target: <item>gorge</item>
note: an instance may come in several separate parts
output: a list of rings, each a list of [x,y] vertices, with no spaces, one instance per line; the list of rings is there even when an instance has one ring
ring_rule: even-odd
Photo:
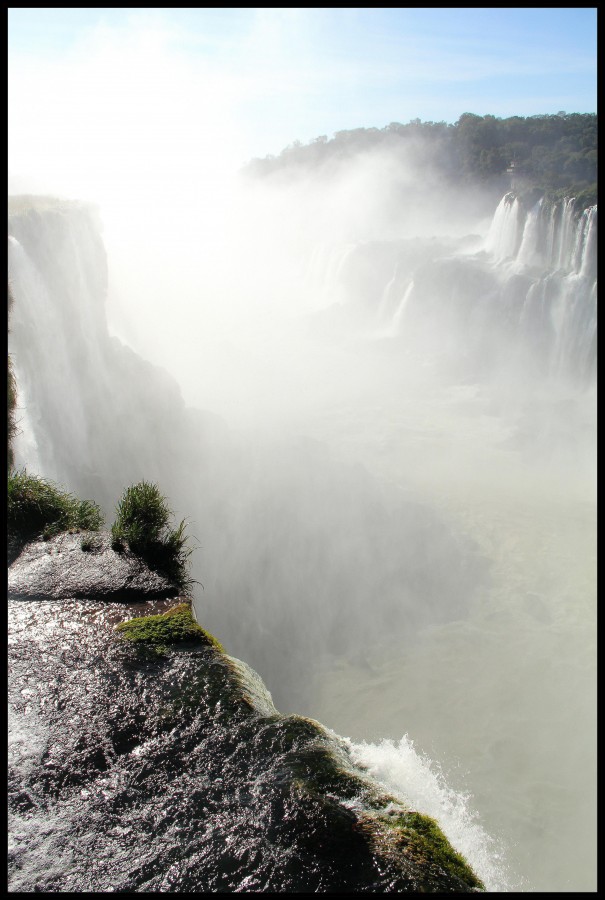
[[[192,557],[197,620],[259,674],[280,714],[311,717],[343,737],[352,758],[388,791],[435,818],[490,891],[595,889],[596,654],[595,650],[596,246],[597,208],[577,209],[572,200],[532,202],[510,192],[485,216],[486,200],[450,219],[411,203],[402,223],[367,215],[334,219],[320,192],[288,186],[245,194],[236,227],[200,249],[198,278],[185,293],[178,222],[165,223],[155,248],[165,249],[173,268],[125,267],[130,246],[117,225],[87,205],[41,198],[11,198],[9,209],[9,271],[15,300],[8,339],[18,388],[19,428],[14,461],[100,503],[109,521],[123,487],[142,478],[157,481],[200,544]]]

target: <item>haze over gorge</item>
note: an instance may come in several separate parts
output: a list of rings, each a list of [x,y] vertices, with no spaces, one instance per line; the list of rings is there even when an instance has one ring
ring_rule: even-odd
[[[553,115],[507,138],[521,162],[511,179],[508,143],[492,144],[490,156],[442,128],[361,129],[289,148],[277,159],[255,160],[233,179],[172,197],[155,213],[153,186],[140,204],[21,196],[9,198],[9,276],[14,294],[8,343],[19,391],[14,462],[100,503],[109,521],[125,485],[144,479],[157,482],[197,542],[192,562],[196,619],[260,676],[280,713],[310,716],[346,739],[355,759],[388,790],[435,818],[490,891],[592,891],[596,889],[596,206],[588,144],[557,184],[558,160],[530,149],[538,128],[590,129],[596,116],[559,123]],[[468,116],[457,132],[487,134],[492,122]]]

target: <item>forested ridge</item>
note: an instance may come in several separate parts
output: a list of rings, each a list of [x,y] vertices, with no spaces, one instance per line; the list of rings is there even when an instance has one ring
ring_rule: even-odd
[[[383,128],[360,128],[336,132],[330,140],[323,134],[305,145],[296,140],[278,155],[252,160],[246,168],[246,173],[257,176],[270,176],[278,172],[304,171],[311,167],[326,167],[330,170],[341,161],[377,149],[404,154],[423,168],[431,168],[446,177],[465,183],[480,183],[500,189],[510,184],[509,168],[512,162],[525,189],[539,190],[552,197],[574,194],[578,199],[578,206],[587,206],[597,201],[597,114],[564,113],[557,114],[502,118],[464,113],[455,124],[414,119],[407,124],[391,123]]]

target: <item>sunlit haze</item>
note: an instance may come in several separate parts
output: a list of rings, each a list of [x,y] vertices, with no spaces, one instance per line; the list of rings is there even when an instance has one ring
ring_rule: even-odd
[[[124,338],[172,368],[189,364],[181,333],[169,335],[174,315],[159,335],[154,320],[167,309],[186,309],[191,325],[199,317],[231,326],[247,312],[254,320],[275,302],[297,311],[296,287],[285,299],[279,274],[290,271],[290,252],[329,233],[332,239],[407,237],[405,226],[384,230],[380,208],[388,188],[388,160],[377,160],[331,184],[329,203],[323,189],[298,186],[293,194],[244,198],[233,182],[240,167],[254,157],[276,154],[296,140],[306,142],[347,128],[374,127],[416,119],[454,122],[466,111],[504,116],[595,109],[595,9],[50,9],[34,8],[9,10],[9,193],[50,193],[99,203],[113,274],[122,270],[119,287],[115,278],[108,297],[114,326]],[[442,211],[433,216],[427,203],[414,214],[414,229],[432,233],[445,227]],[[259,266],[259,240],[266,248],[278,233],[280,244],[269,271]],[[145,299],[145,322],[128,308],[134,293]]]
[[[145,199],[152,181],[155,204],[165,202],[168,192],[184,191],[195,199],[211,191],[217,175],[254,157],[276,154],[294,140],[306,141],[344,129],[379,126],[415,119],[455,122],[464,111],[501,116],[596,111],[596,9],[121,9],[30,9],[9,9],[9,172],[54,179],[70,191]]]
[[[8,108],[9,192],[82,200],[93,207],[16,196],[9,202],[9,276],[14,288],[9,344],[18,387],[20,420],[14,459],[101,505],[109,518],[124,486],[141,478],[157,481],[200,545],[191,558],[198,620],[262,677],[280,712],[311,716],[345,737],[373,776],[437,818],[492,891],[593,891],[596,884],[596,640],[596,8],[335,9],[9,9]]]

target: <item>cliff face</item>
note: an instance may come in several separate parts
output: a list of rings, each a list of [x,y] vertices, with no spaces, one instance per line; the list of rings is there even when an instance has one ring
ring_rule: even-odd
[[[345,743],[311,719],[278,715],[260,679],[248,667],[205,642],[190,641],[163,648],[126,642],[114,628],[122,620],[151,613],[165,615],[167,600],[105,603],[88,599],[21,601],[9,597],[9,890],[57,892],[119,891],[197,892],[232,891],[392,891],[467,892],[480,889],[480,882],[446,841],[434,822],[386,796],[351,763]]]
[[[9,342],[18,386],[20,427],[37,463],[35,468],[81,495],[92,494],[108,514],[126,485],[137,481],[142,470],[150,480],[166,482],[162,475],[187,446],[204,446],[203,429],[215,420],[187,414],[178,385],[165,371],[143,360],[109,333],[105,313],[107,282],[107,260],[95,207],[41,198],[11,198],[9,205],[9,275],[16,300],[12,310]]]
[[[554,203],[539,199],[528,209],[512,191],[501,199],[485,241],[470,235],[457,241],[431,238],[359,244],[342,260],[337,286],[341,299],[388,338],[397,342],[401,352],[422,353],[444,369],[487,383],[498,378],[508,382],[522,372],[528,381],[560,379],[576,386],[591,387],[596,379],[597,306],[597,238],[598,218],[596,205],[582,211],[571,197]]]

